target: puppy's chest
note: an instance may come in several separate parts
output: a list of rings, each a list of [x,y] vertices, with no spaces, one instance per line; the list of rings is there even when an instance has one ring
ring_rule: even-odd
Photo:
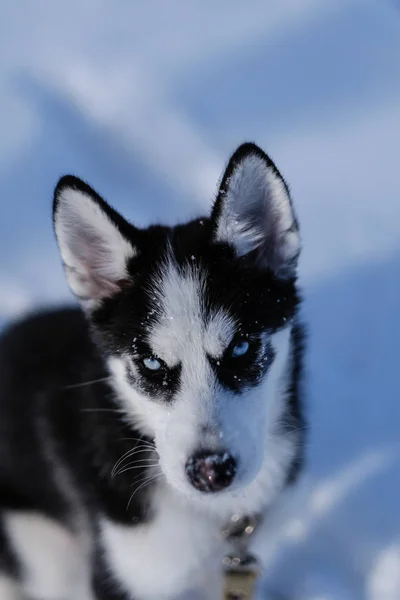
[[[208,516],[193,510],[187,506],[169,490],[162,488],[157,491],[154,501],[154,512],[152,518],[146,523],[132,526],[120,525],[103,518],[100,524],[102,542],[108,566],[116,579],[135,600],[158,600],[176,598],[183,592],[201,587],[202,581],[218,576],[225,547],[221,530],[223,524],[211,520]]]

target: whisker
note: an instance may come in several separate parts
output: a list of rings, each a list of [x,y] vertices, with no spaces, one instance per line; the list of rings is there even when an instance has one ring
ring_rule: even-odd
[[[111,476],[113,476],[113,473],[124,460],[126,458],[127,458],[134,453],[136,447],[133,447],[135,448],[129,450],[122,455],[115,463],[111,471]]]
[[[128,458],[140,453],[149,452],[149,453],[154,451],[154,448],[150,447],[140,447],[131,450],[126,453],[117,462],[115,466],[119,465],[119,464]]]
[[[113,476],[116,477],[121,474],[131,470],[140,469],[149,469],[149,468],[158,466],[159,463],[157,461],[156,463],[144,465],[138,465],[136,464],[132,466],[126,467],[119,471]]]
[[[154,465],[159,465],[159,460],[154,458],[147,458],[143,459],[135,460],[129,463],[120,465],[122,467],[121,468],[125,469],[130,466],[133,465],[143,465],[142,468],[144,468],[148,462],[150,467],[152,463]],[[112,478],[116,476],[121,473],[120,469],[119,471],[115,472],[111,475]]]
[[[138,445],[133,448],[129,450],[121,457],[117,460],[112,470],[111,471],[111,476],[113,476],[113,474],[118,467],[127,459],[135,455],[136,454],[153,451],[155,450],[155,447],[153,447],[149,445],[142,445],[138,447],[137,448]]]
[[[284,434],[280,436],[281,438],[284,437],[291,435],[300,431],[306,430],[308,428],[304,426],[302,427],[289,429],[283,433]]]
[[[79,410],[82,412],[108,412],[123,413],[124,411],[123,409],[113,408],[84,408]]]
[[[106,377],[84,382],[83,383],[71,384],[64,386],[63,386],[59,389],[72,389],[87,386],[106,381],[110,379],[110,375]]]
[[[145,458],[141,459],[135,460],[130,463],[126,464],[125,467],[130,465],[133,464],[138,464],[148,462],[154,462],[155,464],[159,464],[159,460],[155,458]]]
[[[128,452],[132,451],[136,449],[145,447],[150,448],[155,448],[155,444],[143,440],[139,438],[137,438],[136,441],[137,442]],[[135,438],[132,438],[132,440],[135,440]]]
[[[161,470],[157,473],[154,473],[145,475],[145,476],[137,481],[134,481],[131,485],[131,487],[138,484],[139,483],[154,479],[159,477],[163,474]],[[137,489],[136,489],[134,493],[136,493]]]
[[[131,437],[127,437],[125,438],[118,438],[117,442],[118,441],[133,441],[142,442],[145,444],[152,444],[153,442],[146,440],[148,439],[142,438]]]
[[[162,472],[159,473],[151,476],[145,479],[143,483],[137,487],[133,493],[130,498],[127,506],[127,510],[128,510],[131,502],[135,494],[141,489],[145,487],[154,481],[162,476]],[[142,481],[144,480],[139,480]]]

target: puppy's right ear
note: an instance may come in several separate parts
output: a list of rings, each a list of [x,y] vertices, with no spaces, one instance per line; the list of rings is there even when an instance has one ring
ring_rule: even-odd
[[[104,299],[118,292],[130,278],[127,268],[128,261],[138,254],[132,242],[132,235],[136,230],[113,209],[87,184],[74,176],[66,175],[58,183],[54,191],[53,220],[55,233],[70,288],[85,309],[95,308]]]

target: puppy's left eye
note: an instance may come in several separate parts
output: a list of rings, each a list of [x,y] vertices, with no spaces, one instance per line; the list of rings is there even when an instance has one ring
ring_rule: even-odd
[[[152,357],[148,357],[143,359],[143,365],[148,369],[152,371],[156,371],[160,370],[162,365],[161,364],[156,358]]]
[[[232,349],[231,356],[234,358],[239,357],[244,355],[248,352],[249,348],[249,344],[248,342],[243,340],[243,341],[238,342]]]

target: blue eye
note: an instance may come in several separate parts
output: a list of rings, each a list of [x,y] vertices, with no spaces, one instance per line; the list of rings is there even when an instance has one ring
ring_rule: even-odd
[[[232,350],[232,357],[238,357],[242,356],[246,354],[249,348],[249,343],[246,341],[241,341],[234,346]]]
[[[161,364],[157,359],[152,357],[148,357],[148,358],[143,359],[143,365],[148,369],[152,371],[157,371],[161,368]]]

